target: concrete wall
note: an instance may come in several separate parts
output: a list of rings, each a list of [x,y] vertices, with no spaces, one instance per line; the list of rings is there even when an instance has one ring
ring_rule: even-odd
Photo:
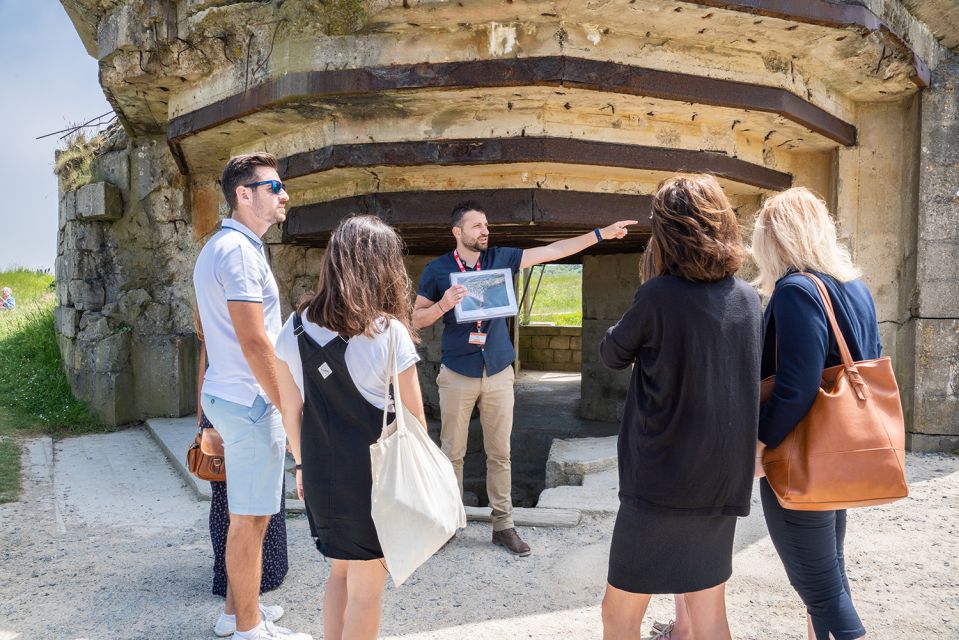
[[[923,93],[921,109],[921,139],[916,166],[919,175],[918,220],[916,242],[915,288],[909,297],[910,320],[904,331],[901,352],[907,352],[914,366],[914,377],[907,381],[899,380],[902,386],[913,391],[910,415],[909,447],[914,450],[959,450],[959,56],[953,54],[934,72],[932,88]]]
[[[622,415],[631,370],[615,371],[609,370],[599,361],[598,346],[608,328],[617,322],[629,306],[639,285],[639,256],[631,253],[605,256],[583,256],[583,280],[582,373],[580,415],[587,420],[618,421]]]
[[[563,371],[580,371],[582,355],[582,327],[548,326],[524,326],[520,328],[519,345],[519,354],[523,369]]]
[[[56,326],[65,367],[72,389],[107,424],[116,425],[151,416],[180,416],[193,410],[196,390],[196,346],[193,329],[191,268],[200,247],[193,237],[189,187],[178,171],[163,137],[144,137],[131,140],[118,128],[101,148],[93,169],[94,182],[77,190],[61,192],[59,208],[58,256],[56,260]]]

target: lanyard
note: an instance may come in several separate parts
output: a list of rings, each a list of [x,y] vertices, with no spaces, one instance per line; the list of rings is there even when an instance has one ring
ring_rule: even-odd
[[[453,256],[456,263],[461,273],[465,273],[467,269],[466,268],[458,253],[458,250],[454,249]],[[476,333],[482,333],[482,321],[478,320],[476,323]],[[473,271],[481,271],[481,265],[480,260],[478,257]]]

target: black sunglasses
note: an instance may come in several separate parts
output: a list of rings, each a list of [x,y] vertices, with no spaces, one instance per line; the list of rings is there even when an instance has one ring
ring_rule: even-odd
[[[284,183],[278,180],[264,180],[256,182],[242,185],[247,188],[255,188],[262,185],[270,185],[271,194],[278,194],[285,189]]]

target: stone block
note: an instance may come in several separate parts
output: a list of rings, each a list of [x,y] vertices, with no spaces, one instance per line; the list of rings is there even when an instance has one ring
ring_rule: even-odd
[[[582,352],[578,350],[572,352],[572,362],[578,364],[582,363]]]
[[[521,335],[519,338],[519,348],[524,349],[531,347],[531,337],[527,335]]]
[[[161,186],[144,197],[142,203],[147,216],[152,220],[159,222],[171,222],[176,220],[185,221],[189,218],[183,189],[165,186]]]
[[[104,287],[100,282],[84,280],[70,280],[68,287],[68,300],[80,311],[99,310],[105,302],[105,291]]]
[[[164,335],[169,333],[172,329],[171,316],[171,309],[169,305],[158,302],[147,302],[133,326],[138,335]]]
[[[66,223],[75,220],[77,216],[76,203],[76,190],[69,190],[64,193],[59,202],[59,226],[62,230]]]
[[[121,292],[118,297],[118,301],[120,314],[127,324],[132,326],[146,304],[152,301],[150,294],[145,289],[133,289],[127,291]]]
[[[954,452],[959,451],[959,435],[948,436],[930,435],[911,433],[907,433],[906,446],[907,450],[915,452]]]
[[[572,356],[573,352],[566,350],[557,350],[553,352],[553,361],[556,363],[561,363],[565,364],[572,363]]]
[[[78,338],[81,340],[96,343],[112,335],[113,330],[107,318],[100,313],[92,312],[87,312],[81,316],[78,327],[79,331]]]
[[[549,348],[550,344],[550,340],[549,336],[538,335],[534,335],[531,339],[531,347],[534,349],[545,349]]]
[[[194,411],[196,407],[197,350],[195,336],[163,335],[159,336],[138,336],[131,344],[131,358],[137,414],[142,417],[154,416],[178,417]]]
[[[88,378],[88,382],[85,386],[89,391],[89,395],[80,399],[85,401],[92,411],[96,415],[106,424],[110,426],[117,426],[131,422],[136,418],[136,414],[131,372],[128,370],[119,372],[87,372],[82,376]]]
[[[76,340],[60,334],[58,336],[58,343],[62,361],[65,369],[69,377],[75,370],[79,368],[79,363],[76,362]]]
[[[78,251],[95,252],[100,251],[103,239],[102,227],[99,224],[76,221],[71,221],[66,223],[62,230],[63,238],[63,248],[65,252],[74,252]]]
[[[912,406],[911,433],[937,437],[959,437],[959,319],[937,319],[915,318],[916,329],[914,396]]]
[[[93,172],[95,180],[108,182],[118,187],[122,192],[128,190],[129,186],[129,151],[125,148],[105,153],[97,156],[94,162]]]
[[[69,294],[69,279],[60,277],[59,272],[59,268],[55,267],[57,275],[55,282],[55,287],[56,297],[59,305],[65,307],[71,305],[71,300]],[[61,262],[59,257],[56,260],[57,263]]]
[[[77,190],[76,200],[77,218],[83,220],[115,220],[121,218],[123,211],[123,204],[120,192],[114,185],[106,182],[96,182],[84,186]]]
[[[94,369],[99,372],[118,372],[129,369],[129,364],[131,348],[131,334],[129,330],[123,330],[107,337],[96,343],[93,359]]]
[[[54,312],[55,316],[55,324],[57,333],[62,336],[68,338],[76,338],[79,330],[79,313],[75,308],[67,306],[57,306]]]
[[[563,336],[554,336],[549,339],[549,349],[565,350],[570,348],[570,341],[569,337]]]
[[[582,338],[578,336],[576,337],[571,337],[570,342],[569,349],[578,351],[582,349]]]
[[[139,202],[156,189],[173,185],[179,185],[182,179],[178,169],[165,140],[162,136],[147,138],[138,138],[134,141],[130,154],[130,202]]]

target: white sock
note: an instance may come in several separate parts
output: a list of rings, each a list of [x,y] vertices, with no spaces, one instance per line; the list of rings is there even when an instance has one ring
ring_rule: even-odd
[[[235,621],[235,614],[228,614],[224,612],[221,612],[220,617],[222,619]]]
[[[264,627],[264,622],[262,619],[259,624],[255,627],[249,630],[243,632],[236,630],[234,635],[239,638],[247,638],[251,640],[255,637],[258,632]]]

